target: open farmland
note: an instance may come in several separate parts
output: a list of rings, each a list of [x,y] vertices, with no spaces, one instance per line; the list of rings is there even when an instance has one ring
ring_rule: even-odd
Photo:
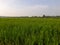
[[[0,18],[0,45],[60,45],[60,18]]]

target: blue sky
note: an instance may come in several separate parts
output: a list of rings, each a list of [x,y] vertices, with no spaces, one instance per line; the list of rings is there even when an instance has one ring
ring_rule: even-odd
[[[1,11],[0,16],[42,16],[43,14],[48,15],[54,16],[55,15],[60,15],[60,0],[0,0],[0,13]]]

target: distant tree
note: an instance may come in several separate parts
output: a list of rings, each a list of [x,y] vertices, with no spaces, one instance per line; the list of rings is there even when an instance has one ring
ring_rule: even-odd
[[[38,16],[31,16],[36,18]]]
[[[45,14],[43,14],[43,17],[45,17]]]

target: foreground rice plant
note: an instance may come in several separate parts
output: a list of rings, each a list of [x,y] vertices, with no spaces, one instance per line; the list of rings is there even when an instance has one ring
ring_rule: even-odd
[[[0,45],[60,45],[60,18],[0,18]]]

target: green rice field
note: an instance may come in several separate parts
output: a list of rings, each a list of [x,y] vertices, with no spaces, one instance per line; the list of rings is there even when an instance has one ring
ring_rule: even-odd
[[[60,18],[0,18],[0,45],[60,45]]]

